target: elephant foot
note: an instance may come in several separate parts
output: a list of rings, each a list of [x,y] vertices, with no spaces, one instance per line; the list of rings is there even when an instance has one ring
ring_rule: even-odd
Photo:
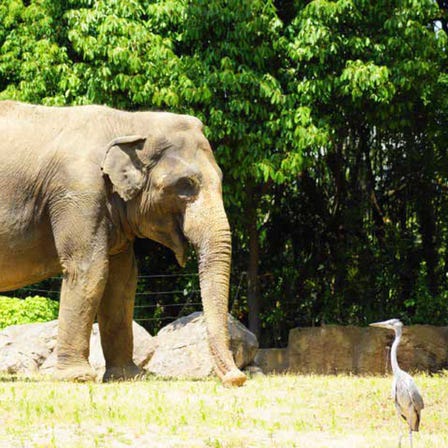
[[[227,387],[238,387],[243,385],[247,379],[247,377],[244,373],[237,369],[232,369],[223,376],[221,378],[223,385]]]
[[[84,364],[71,366],[57,366],[54,375],[55,379],[59,381],[87,382],[94,381],[96,380],[97,376],[95,372],[88,363]]]
[[[111,367],[107,368],[103,376],[103,382],[119,381],[123,381],[141,378],[144,374],[143,369],[139,368],[135,364],[131,364],[123,367]]]

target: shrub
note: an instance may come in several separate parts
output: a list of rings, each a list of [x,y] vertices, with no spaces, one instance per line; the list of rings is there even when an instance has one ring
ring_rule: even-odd
[[[37,322],[44,322],[56,319],[58,315],[59,303],[44,297],[37,296],[20,299],[0,296],[0,329],[13,325]]]

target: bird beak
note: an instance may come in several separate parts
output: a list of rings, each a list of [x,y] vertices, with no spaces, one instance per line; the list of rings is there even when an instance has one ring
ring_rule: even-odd
[[[380,321],[382,322],[377,322],[369,324],[369,326],[383,328],[388,328],[387,325],[388,322],[386,321]]]

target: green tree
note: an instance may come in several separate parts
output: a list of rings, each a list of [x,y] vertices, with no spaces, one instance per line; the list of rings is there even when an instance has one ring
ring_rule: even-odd
[[[298,291],[298,303],[307,304],[309,317],[317,321],[356,322],[368,320],[382,313],[397,312],[411,316],[415,310],[410,307],[422,263],[426,265],[426,284],[433,298],[440,293],[445,261],[441,259],[445,247],[442,242],[446,221],[439,214],[446,200],[445,187],[441,179],[446,178],[446,135],[442,125],[446,112],[446,34],[433,25],[442,12],[434,1],[382,1],[374,2],[341,0],[300,2],[295,16],[285,33],[290,66],[286,71],[287,91],[296,96],[297,109],[307,110],[314,122],[327,131],[327,140],[321,146],[309,145],[305,155],[305,166],[297,182],[276,196],[277,208],[273,223],[288,215],[290,224],[282,243],[285,252],[293,251],[295,259],[299,259],[294,290]],[[318,229],[321,233],[304,242],[303,228]],[[277,264],[278,258],[269,257]]]
[[[225,196],[235,235],[237,265],[248,271],[248,288],[247,297],[250,329],[259,336],[262,306],[260,297],[259,270],[263,228],[263,223],[269,216],[269,199],[274,185],[287,183],[295,179],[302,166],[302,152],[306,147],[320,143],[326,134],[315,126],[307,109],[296,109],[295,98],[286,94],[281,79],[286,68],[284,64],[286,57],[285,49],[281,44],[284,27],[272,1],[217,1],[212,3],[201,0],[188,5],[181,44],[186,73],[199,86],[206,86],[211,93],[200,102],[193,105],[194,111],[203,115],[216,150],[217,156],[225,171]],[[248,261],[241,264],[242,257]]]
[[[248,289],[234,304],[234,311],[260,336],[263,345],[284,344],[289,327],[324,322],[360,323],[394,314],[415,321],[445,323],[444,313],[448,259],[448,162],[446,142],[448,137],[447,8],[446,0],[286,0],[218,0],[213,2],[180,0],[4,0],[0,6],[0,97],[47,104],[103,103],[126,109],[161,109],[194,114],[202,119],[224,173],[224,196],[234,235],[234,280],[247,270]],[[154,270],[151,259],[142,257],[142,271]],[[169,266],[171,258],[164,253],[160,256]]]

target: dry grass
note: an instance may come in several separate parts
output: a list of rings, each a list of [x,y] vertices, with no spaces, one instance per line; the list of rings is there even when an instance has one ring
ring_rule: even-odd
[[[379,377],[327,376],[289,376],[253,377],[243,388],[225,389],[216,381],[164,381],[151,378],[145,381],[114,384],[79,384],[0,380],[0,447],[78,448],[83,447],[257,447],[397,447],[399,429],[405,430],[405,426],[398,419],[390,396],[392,379]],[[448,374],[433,376],[419,375],[414,377],[423,395],[426,407],[423,412],[421,431],[414,436],[414,447],[448,447]]]

